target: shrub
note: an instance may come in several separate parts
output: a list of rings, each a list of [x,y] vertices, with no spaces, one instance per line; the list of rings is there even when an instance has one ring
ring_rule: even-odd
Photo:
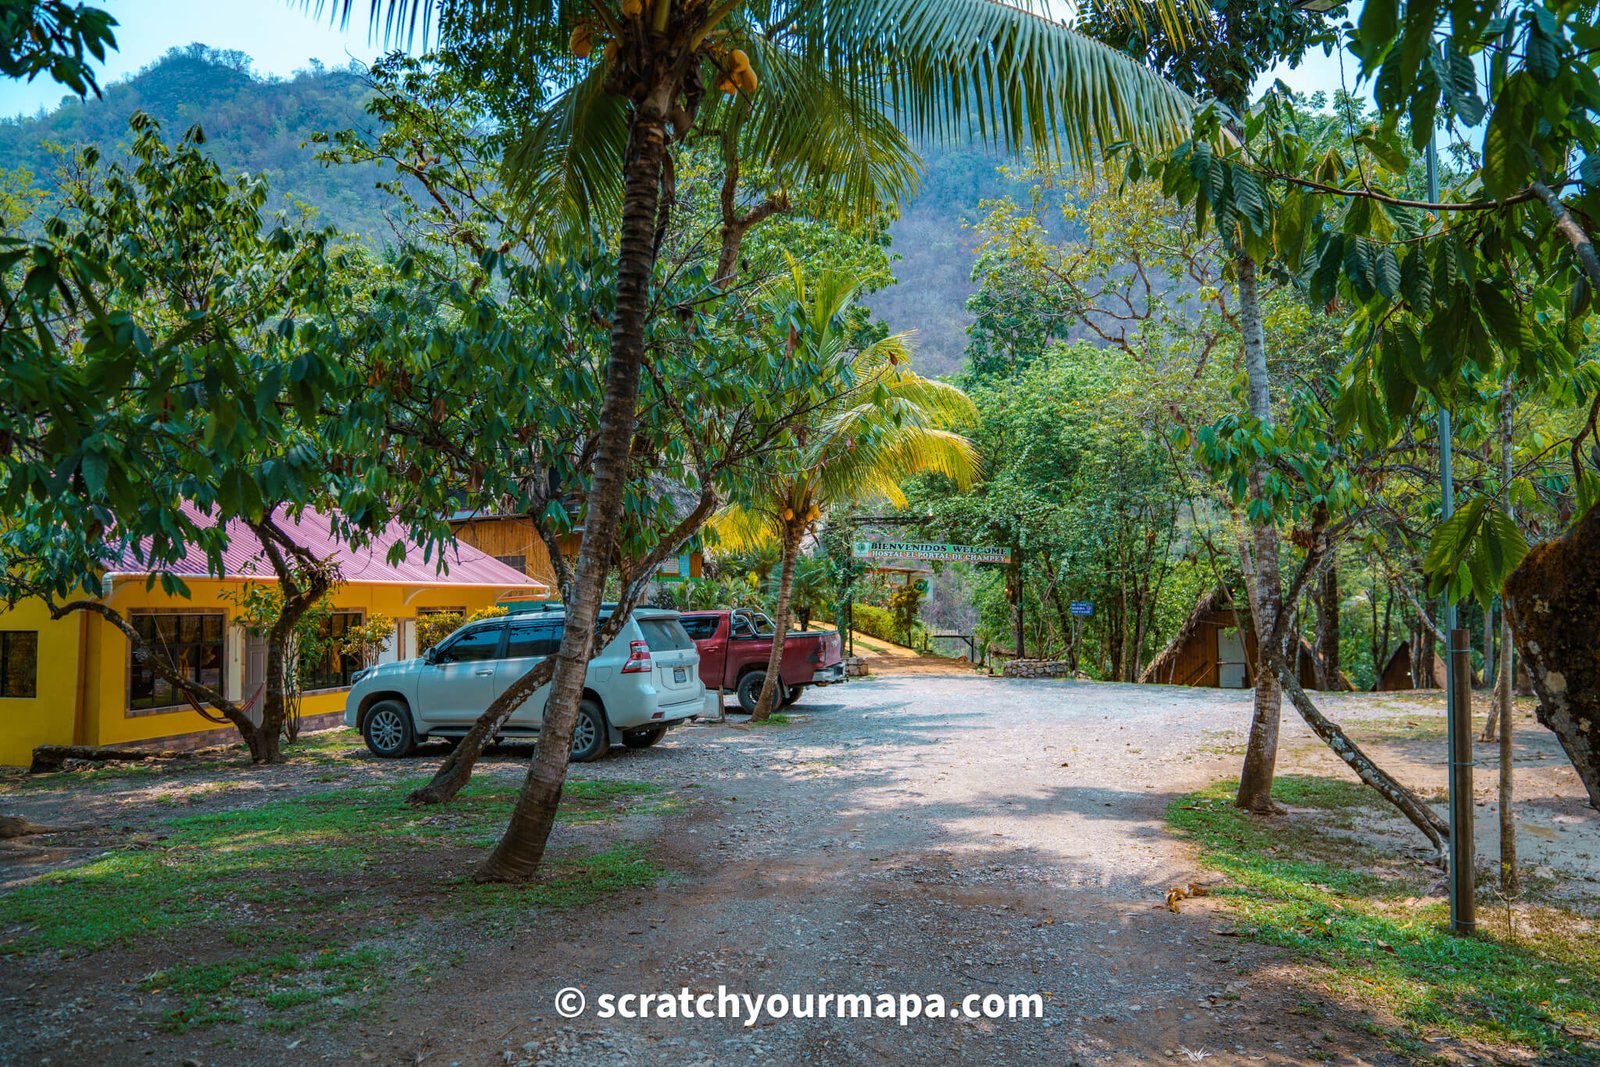
[[[465,623],[508,615],[508,610],[503,607],[495,606],[475,611],[464,618],[460,612],[436,612],[420,615],[417,620],[417,646],[421,651],[433,646]]]
[[[871,605],[857,602],[853,606],[853,627],[857,632],[898,644],[907,644],[908,640],[903,627],[896,621],[894,613],[889,610]],[[914,622],[909,640],[913,647],[921,642],[926,633],[926,627]]]

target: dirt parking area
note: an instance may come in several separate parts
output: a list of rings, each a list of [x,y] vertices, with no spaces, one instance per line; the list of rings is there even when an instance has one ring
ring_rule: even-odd
[[[0,780],[0,810],[79,831],[25,839],[0,854],[0,1062],[508,1064],[957,1063],[1417,1063],[1393,1038],[1394,1021],[1336,995],[1293,953],[1243,938],[1213,895],[1163,907],[1169,887],[1218,881],[1167,823],[1168,805],[1236,772],[1250,707],[1246,692],[923,675],[873,678],[807,694],[782,723],[689,726],[654,748],[574,768],[573,811],[551,842],[557,867],[540,888],[482,893],[463,878],[506,815],[527,750],[502,749],[486,761],[474,792],[447,809],[403,813],[398,798],[434,765],[428,755],[396,763],[369,759],[352,734],[323,735],[290,765],[257,772],[226,761]],[[602,997],[683,990],[699,994],[1039,995],[1042,1018],[598,1019]],[[1600,825],[1546,731],[1519,719],[1518,777],[1529,821],[1523,853],[1540,877],[1592,912],[1600,886]],[[1430,694],[1329,696],[1326,706],[1423,792],[1443,789],[1442,702]],[[1283,771],[1348,776],[1286,708]],[[1385,850],[1427,861],[1402,823],[1375,814],[1355,828]],[[147,880],[147,922],[102,905],[127,876]],[[562,1019],[555,998],[567,986],[583,991],[586,1013]],[[1465,1063],[1487,1053],[1441,1041],[1428,1054]],[[292,876],[273,866],[273,842],[293,841]],[[211,882],[183,887],[168,877],[185,862]],[[1485,804],[1479,850],[1493,856],[1493,809]],[[46,895],[63,872],[74,877],[70,898]],[[77,928],[57,922],[63,906],[84,909]],[[1483,800],[1493,797],[1492,761],[1479,779]]]

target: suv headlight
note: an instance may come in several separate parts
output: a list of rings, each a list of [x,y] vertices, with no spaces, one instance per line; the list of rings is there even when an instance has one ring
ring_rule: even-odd
[[[373,667],[366,667],[354,672],[351,676],[351,684],[353,685],[360,682],[364,678],[372,673],[374,669]]]

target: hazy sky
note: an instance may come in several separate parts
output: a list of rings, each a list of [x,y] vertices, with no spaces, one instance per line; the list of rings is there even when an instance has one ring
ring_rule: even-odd
[[[287,0],[99,0],[121,23],[115,31],[119,46],[99,73],[103,84],[130,76],[172,47],[198,42],[217,48],[241,51],[251,56],[259,73],[286,76],[315,59],[331,66],[342,66],[353,58],[367,63],[383,50],[367,34],[368,0],[355,0],[349,30],[340,31],[326,13],[317,16],[300,3]],[[28,84],[0,78],[0,117],[31,113],[57,105],[64,91],[43,76]],[[1298,91],[1332,91],[1340,86],[1339,56],[1325,57],[1316,51],[1298,69],[1275,72]],[[1356,68],[1349,56],[1345,57],[1345,77],[1353,84]],[[1352,19],[1359,10],[1359,1],[1352,5]]]

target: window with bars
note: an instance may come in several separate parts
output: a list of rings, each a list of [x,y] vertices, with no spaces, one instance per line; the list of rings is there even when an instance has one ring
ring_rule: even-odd
[[[362,624],[363,616],[361,611],[334,611],[323,621],[321,634],[326,652],[302,680],[302,691],[325,689],[344,688],[351,686],[351,675],[365,666],[355,657],[344,653],[341,648],[350,630]]]
[[[37,694],[37,659],[38,631],[0,631],[0,697],[13,698],[34,698]]]
[[[180,677],[220,691],[223,685],[225,654],[225,614],[221,612],[161,613],[133,613],[129,621],[143,641],[144,651],[135,650],[130,659],[128,708],[130,712],[184,706],[188,703],[181,690],[155,671],[150,662],[153,656],[163,656]]]
[[[495,559],[520,573],[526,573],[526,554],[517,554],[515,555],[506,555],[494,556]]]

